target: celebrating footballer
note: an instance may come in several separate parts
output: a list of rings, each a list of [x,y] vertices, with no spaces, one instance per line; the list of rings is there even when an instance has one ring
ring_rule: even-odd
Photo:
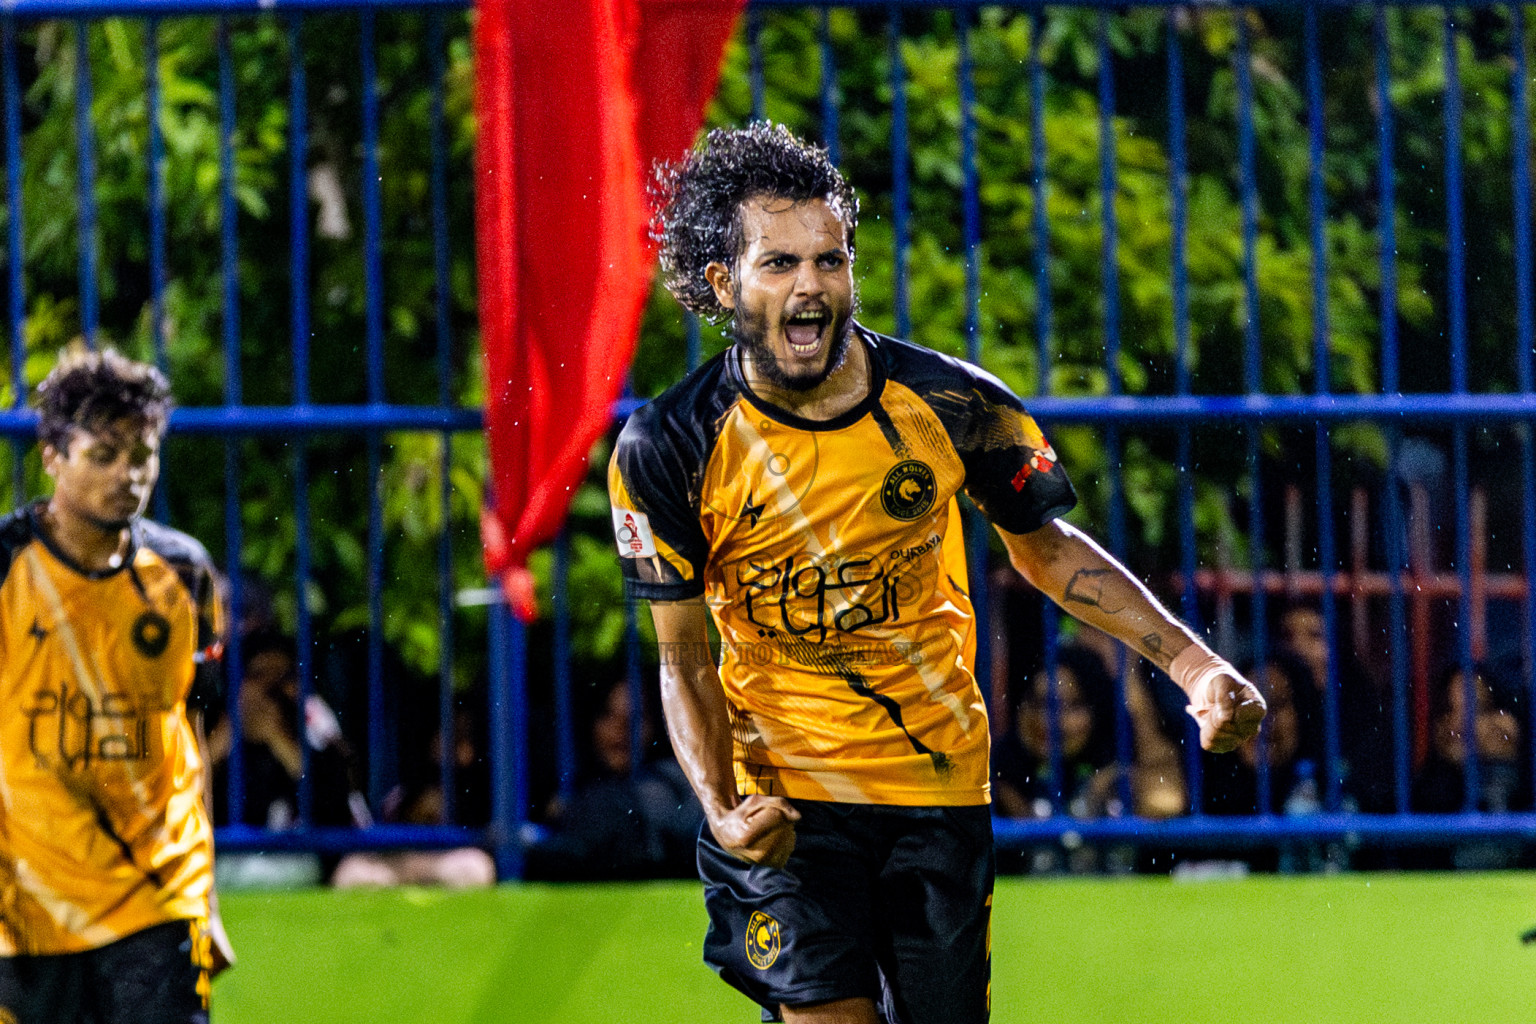
[[[208,810],[206,749],[197,702],[206,698],[220,651],[221,607],[215,572],[202,545],[184,534],[141,518],[157,479],[160,445],[170,410],[169,387],[158,370],[115,353],[68,350],[37,390],[43,468],[55,481],[52,495],[0,519],[0,856],[0,1020],[40,1024],[207,1024],[210,975],[233,961],[213,899],[213,832]]]
[[[667,286],[686,309],[729,326],[734,344],[628,419],[608,471],[615,527],[628,592],[649,602],[662,652],[661,690],[673,747],[707,813],[697,855],[710,920],[704,959],[776,1020],[833,1024],[973,1024],[989,1019],[989,925],[994,866],[989,797],[989,725],[974,673],[976,635],[957,497],[963,490],[996,529],[1015,569],[1080,620],[1116,637],[1171,675],[1187,694],[1205,749],[1227,752],[1258,731],[1266,706],[1256,689],[1174,617],[1095,540],[1060,518],[1075,506],[1075,492],[1051,447],[1018,398],[996,378],[969,364],[869,330],[854,319],[857,197],[824,152],[775,125],[712,131],[696,151],[658,173],[656,229]],[[711,620],[720,634],[719,662],[709,654]]]

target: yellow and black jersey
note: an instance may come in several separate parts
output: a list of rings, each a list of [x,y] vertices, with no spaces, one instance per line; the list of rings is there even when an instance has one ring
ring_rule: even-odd
[[[871,393],[858,406],[829,421],[805,421],[755,397],[743,382],[736,348],[712,360],[632,416],[619,437],[608,474],[614,526],[627,587],[635,597],[666,602],[704,595],[721,637],[720,676],[730,706],[738,791],[844,802],[956,806],[988,803],[988,730],[984,701],[974,678],[975,629],[956,495],[963,490],[994,523],[1013,533],[1033,531],[1076,504],[1074,490],[1038,427],[1006,385],[972,365],[854,326],[855,342],[866,345],[872,369]]]
[[[151,522],[135,522],[123,566],[100,574],[81,570],[45,538],[32,507],[0,519],[0,769],[0,955],[56,954],[86,951],[163,922],[206,918],[213,879],[212,827],[203,802],[203,766],[186,706],[201,670],[204,688],[220,650],[222,622],[216,576],[203,546],[184,534]]]

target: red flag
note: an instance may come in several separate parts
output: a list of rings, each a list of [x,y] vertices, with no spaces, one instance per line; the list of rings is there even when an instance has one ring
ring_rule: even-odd
[[[526,620],[534,616],[533,588],[525,563],[530,551],[557,535],[593,444],[606,430],[634,351],[653,260],[646,242],[645,176],[655,158],[675,159],[693,141],[717,78],[723,49],[742,6],[741,0],[478,0],[474,37],[476,68],[476,201],[479,308],[487,376],[486,426],[491,462],[491,503],[481,519],[487,569],[501,581],[516,612]]]

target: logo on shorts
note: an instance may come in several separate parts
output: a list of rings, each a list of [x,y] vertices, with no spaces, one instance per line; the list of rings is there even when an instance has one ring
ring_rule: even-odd
[[[936,497],[936,484],[933,472],[925,463],[915,460],[905,460],[893,467],[886,476],[881,491],[882,508],[893,518],[902,521],[912,521],[926,513],[933,507]]]
[[[759,970],[767,970],[776,960],[780,951],[780,928],[778,922],[770,916],[760,911],[755,911],[751,916],[748,923],[745,944],[747,957],[750,963]]]

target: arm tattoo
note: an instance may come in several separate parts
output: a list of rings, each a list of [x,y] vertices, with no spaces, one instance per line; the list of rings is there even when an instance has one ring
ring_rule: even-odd
[[[1111,569],[1080,569],[1073,574],[1066,587],[1064,596],[1064,600],[1100,608],[1104,612],[1112,615],[1124,610],[1124,605],[1111,594],[1106,592],[1106,581],[1112,577]]]
[[[1160,653],[1162,649],[1162,640],[1161,636],[1155,633],[1149,633],[1141,638],[1143,644],[1146,649],[1154,653]]]

